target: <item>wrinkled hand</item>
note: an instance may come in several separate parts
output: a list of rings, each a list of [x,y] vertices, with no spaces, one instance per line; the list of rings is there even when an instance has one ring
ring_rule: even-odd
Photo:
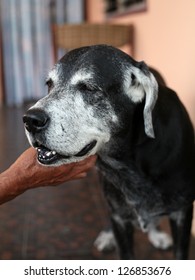
[[[10,172],[17,174],[17,180],[20,185],[26,187],[26,189],[31,188],[35,188],[41,186],[54,186],[70,180],[81,178],[85,177],[87,172],[90,168],[94,166],[95,162],[96,162],[97,156],[92,156],[84,160],[77,163],[71,163],[56,167],[48,166],[44,166],[38,163],[37,158],[36,150],[33,148],[29,148],[23,153],[9,169]]]

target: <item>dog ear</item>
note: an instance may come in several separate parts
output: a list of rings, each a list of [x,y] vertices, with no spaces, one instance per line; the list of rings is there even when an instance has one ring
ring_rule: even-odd
[[[145,104],[143,113],[144,121],[144,126],[146,135],[152,138],[155,138],[153,126],[152,121],[152,112],[156,102],[158,95],[158,84],[155,78],[151,72],[149,70],[148,66],[143,62],[138,62],[136,66],[131,65],[129,69],[128,70],[128,76],[126,72],[125,77],[125,84],[126,92],[127,94],[134,103],[138,103],[144,100],[145,97]]]

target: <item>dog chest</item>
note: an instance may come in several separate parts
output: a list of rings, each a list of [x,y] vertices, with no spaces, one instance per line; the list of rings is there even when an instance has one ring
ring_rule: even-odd
[[[103,162],[99,163],[99,167],[105,178],[104,183],[104,193],[113,214],[114,212],[114,218],[118,217],[118,222],[120,217],[121,221],[131,220],[135,226],[140,228],[144,231],[147,231],[148,225],[164,213],[164,208],[163,201],[161,195],[157,190],[151,183],[140,176],[132,169],[121,167],[119,163],[114,169],[109,166]],[[117,164],[112,162],[112,166]]]

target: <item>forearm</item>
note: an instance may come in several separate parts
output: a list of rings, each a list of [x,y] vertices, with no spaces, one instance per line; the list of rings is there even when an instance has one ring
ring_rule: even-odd
[[[15,173],[11,171],[9,169],[4,172],[0,174],[0,204],[2,204],[10,200],[11,200],[25,191],[28,187],[29,186],[25,186],[22,182],[20,182],[19,176]]]

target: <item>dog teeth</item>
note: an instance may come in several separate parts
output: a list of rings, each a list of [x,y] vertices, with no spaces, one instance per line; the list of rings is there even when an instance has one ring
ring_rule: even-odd
[[[52,155],[52,152],[50,151],[46,153],[46,156],[49,157]]]
[[[56,151],[48,150],[45,149],[40,147],[37,147],[36,149],[38,153],[38,158],[41,160],[47,161],[53,158],[57,155],[57,152]]]

